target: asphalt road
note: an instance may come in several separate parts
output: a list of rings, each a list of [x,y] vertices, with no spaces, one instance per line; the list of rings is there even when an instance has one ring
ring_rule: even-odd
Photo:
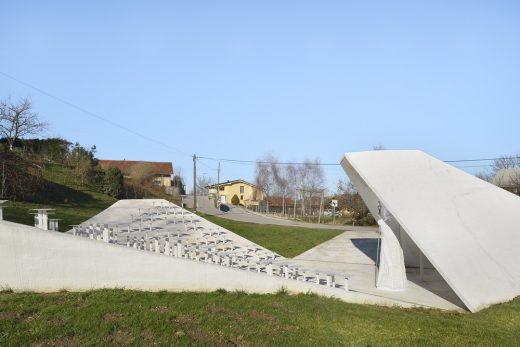
[[[266,224],[286,226],[292,226],[316,229],[331,229],[349,231],[373,231],[378,229],[376,227],[354,226],[343,225],[321,224],[303,222],[290,220],[280,217],[266,215],[250,211],[242,207],[237,207],[230,205],[230,210],[227,212],[223,212],[218,210],[213,206],[213,202],[206,196],[197,196],[197,207],[198,211],[208,214],[217,216],[231,220],[259,224]],[[187,206],[191,208],[193,207],[193,196],[189,196],[184,199]]]

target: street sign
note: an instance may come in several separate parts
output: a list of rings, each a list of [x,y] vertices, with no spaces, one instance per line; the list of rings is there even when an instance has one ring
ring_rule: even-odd
[[[333,207],[337,207],[338,205],[338,200],[332,200],[331,203],[332,208]]]

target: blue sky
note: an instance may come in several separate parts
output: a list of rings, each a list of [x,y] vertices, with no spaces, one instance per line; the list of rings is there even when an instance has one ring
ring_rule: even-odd
[[[380,143],[389,149],[421,149],[441,159],[489,158],[520,152],[518,132],[520,124],[520,1],[188,1],[184,2],[76,1],[11,1],[2,4],[0,14],[0,71],[142,135],[137,136],[82,112],[0,74],[0,98],[30,96],[39,115],[52,125],[46,136],[60,136],[87,146],[97,145],[99,158],[171,161],[188,178],[192,176],[190,155],[254,160],[266,153],[272,153],[285,160],[294,161],[318,157],[324,162],[338,163],[343,152],[367,150]],[[222,163],[222,179],[253,179],[255,166]],[[325,167],[328,185],[333,190],[338,179],[347,177],[340,167]],[[216,178],[216,162],[200,160],[198,172]],[[474,172],[482,168],[465,168]]]

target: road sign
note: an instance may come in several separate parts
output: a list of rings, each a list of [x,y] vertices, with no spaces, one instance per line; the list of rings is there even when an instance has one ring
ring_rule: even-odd
[[[338,205],[338,200],[332,200],[331,203],[332,208],[333,207],[337,207]]]

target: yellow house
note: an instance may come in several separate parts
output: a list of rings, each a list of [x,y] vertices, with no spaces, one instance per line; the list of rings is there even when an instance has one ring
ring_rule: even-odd
[[[250,206],[257,206],[259,202],[264,199],[263,192],[254,185],[246,181],[240,179],[238,180],[229,181],[221,183],[217,186],[217,185],[211,185],[207,187],[209,190],[209,194],[216,196],[217,194],[217,187],[219,191],[218,194],[221,203],[227,204],[231,204],[231,199],[235,194],[240,200],[240,204],[241,204],[247,207]]]

